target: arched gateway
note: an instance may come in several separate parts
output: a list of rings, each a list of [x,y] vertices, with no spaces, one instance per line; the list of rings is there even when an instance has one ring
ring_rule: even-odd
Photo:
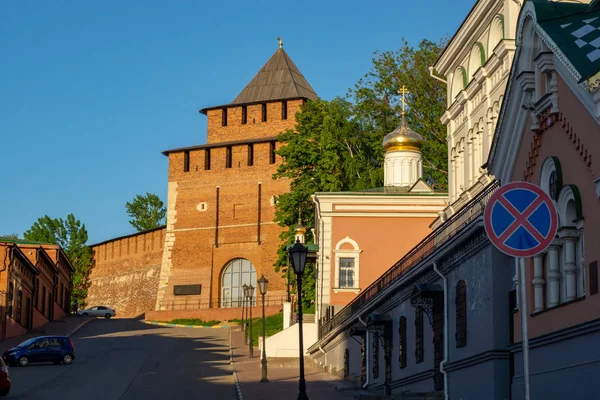
[[[238,258],[229,262],[224,269],[222,276],[221,307],[225,308],[232,307],[241,307],[243,304],[243,284],[250,285],[257,288],[257,279],[255,267],[249,260]],[[252,304],[255,304],[257,289],[255,289],[252,300]]]

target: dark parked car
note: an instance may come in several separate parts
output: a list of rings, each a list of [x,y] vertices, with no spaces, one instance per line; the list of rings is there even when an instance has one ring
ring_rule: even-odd
[[[5,351],[2,357],[5,362],[9,365],[19,365],[23,367],[28,365],[32,362],[52,362],[56,364],[64,363],[65,364],[71,364],[75,358],[75,351],[72,341],[67,336],[42,336],[34,338],[28,339],[12,349]]]
[[[11,381],[9,378],[8,368],[7,366],[1,358],[0,361],[0,396],[4,396],[8,395],[9,392],[11,387]]]

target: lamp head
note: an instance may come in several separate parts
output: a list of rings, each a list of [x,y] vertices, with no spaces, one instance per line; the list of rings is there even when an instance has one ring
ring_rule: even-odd
[[[259,289],[261,295],[265,295],[267,291],[268,281],[264,276],[264,274],[262,274],[260,279],[257,281]]]
[[[251,285],[249,285],[247,289],[248,289],[248,297],[252,298],[254,293],[254,289],[256,289]]]
[[[296,274],[303,274],[307,258],[308,253],[308,249],[298,241],[294,245],[289,251],[290,256],[294,270]]]

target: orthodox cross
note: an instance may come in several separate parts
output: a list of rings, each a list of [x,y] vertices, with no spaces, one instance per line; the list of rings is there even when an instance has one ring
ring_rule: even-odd
[[[283,47],[283,43],[281,37],[278,37],[277,39],[279,42],[279,48],[282,48]]]
[[[400,100],[402,103],[402,115],[406,114],[405,113],[405,108],[406,104],[405,95],[410,93],[404,85],[403,85],[398,92],[401,96],[402,96]]]

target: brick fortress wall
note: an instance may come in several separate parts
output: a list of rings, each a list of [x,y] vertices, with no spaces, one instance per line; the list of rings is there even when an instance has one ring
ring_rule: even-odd
[[[242,123],[243,106],[227,106],[227,124],[223,125],[223,109],[208,110],[208,144],[186,150],[169,152],[169,174],[167,230],[157,309],[171,309],[183,301],[220,307],[222,273],[229,261],[238,258],[248,259],[256,267],[257,278],[263,274],[270,280],[268,295],[284,298],[286,282],[274,269],[282,229],[274,221],[275,214],[274,197],[289,190],[289,181],[283,179],[273,180],[272,176],[281,162],[280,157],[272,154],[273,146],[280,146],[274,141],[278,133],[295,127],[295,115],[304,100],[287,100],[287,118],[283,119],[283,101],[266,102],[267,121],[262,121],[262,104],[246,106],[246,124]],[[174,296],[174,285],[201,285],[201,295]]]
[[[118,317],[138,317],[146,312],[154,309],[157,291],[165,237],[165,228],[161,227],[153,230],[114,239],[92,246],[92,255],[93,259],[90,277],[91,283],[86,301],[87,306],[104,305],[115,309]]]

